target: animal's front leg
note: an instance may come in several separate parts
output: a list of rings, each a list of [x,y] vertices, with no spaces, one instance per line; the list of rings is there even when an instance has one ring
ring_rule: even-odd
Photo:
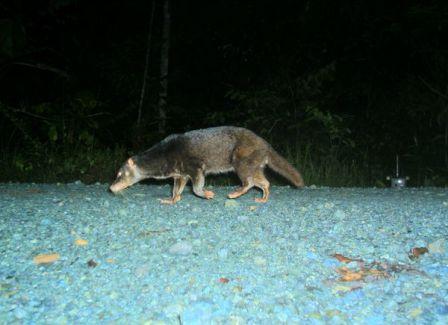
[[[172,193],[172,197],[167,199],[160,199],[161,204],[174,204],[180,200],[181,200],[181,194],[183,191],[187,182],[187,178],[182,176],[178,177],[175,177],[174,180],[173,190]]]
[[[207,199],[211,199],[215,196],[214,192],[208,190],[204,190],[205,178],[204,174],[202,169],[198,169],[196,174],[192,178],[193,192],[198,196]]]

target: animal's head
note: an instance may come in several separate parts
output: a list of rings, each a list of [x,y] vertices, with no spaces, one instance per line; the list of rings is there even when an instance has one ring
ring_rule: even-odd
[[[138,166],[133,158],[129,158],[121,167],[118,172],[115,180],[109,189],[114,193],[116,193],[136,183],[144,178],[142,175]]]

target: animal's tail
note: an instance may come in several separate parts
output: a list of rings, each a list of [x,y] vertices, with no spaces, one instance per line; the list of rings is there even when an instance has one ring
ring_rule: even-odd
[[[268,166],[276,172],[291,182],[297,187],[303,187],[304,183],[303,179],[300,173],[284,158],[275,151],[272,147],[269,153]]]

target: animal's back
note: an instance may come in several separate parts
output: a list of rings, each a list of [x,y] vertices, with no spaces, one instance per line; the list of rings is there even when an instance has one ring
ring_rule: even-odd
[[[241,127],[225,126],[190,131],[182,134],[188,141],[188,151],[191,155],[200,159],[204,162],[206,173],[216,173],[225,172],[233,170],[232,161],[232,154],[237,145],[244,143],[255,146],[266,145],[265,141],[256,135],[251,131]]]

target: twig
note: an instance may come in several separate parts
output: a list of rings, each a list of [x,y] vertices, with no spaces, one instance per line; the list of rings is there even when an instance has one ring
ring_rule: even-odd
[[[145,65],[143,77],[143,81],[141,91],[139,104],[138,109],[137,125],[139,126],[141,123],[142,110],[146,89],[146,85],[148,77],[149,67],[149,61],[151,50],[152,29],[153,25],[154,18],[155,12],[155,1],[153,1],[152,6],[151,15],[148,33],[147,41],[147,45],[145,61]]]
[[[67,79],[70,79],[70,75],[65,71],[48,65],[42,63],[38,63],[18,62],[13,62],[12,64],[16,65],[20,65],[34,68],[42,70],[50,71],[59,75]]]
[[[448,100],[448,95],[444,94],[437,89],[432,86],[425,80],[421,77],[418,78],[422,81],[422,82],[429,90],[446,100]]]

